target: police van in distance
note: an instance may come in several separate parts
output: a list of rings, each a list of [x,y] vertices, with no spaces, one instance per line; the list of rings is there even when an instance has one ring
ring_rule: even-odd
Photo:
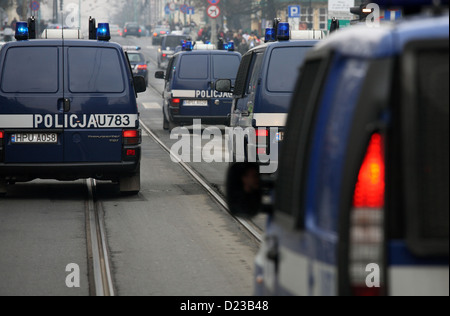
[[[121,192],[138,193],[140,189],[140,177],[141,135],[136,97],[137,93],[146,91],[145,79],[141,77],[134,78],[126,55],[119,44],[110,43],[109,24],[98,23],[98,29],[94,19],[90,20],[90,40],[67,39],[73,34],[78,39],[78,30],[50,30],[46,39],[36,39],[34,18],[28,22],[17,22],[16,35],[17,42],[5,44],[0,53],[0,194],[7,194],[7,185],[39,179],[75,180],[89,178],[119,182]]]
[[[268,210],[270,215],[266,236],[256,260],[255,295],[354,295],[358,296],[401,295],[449,295],[449,17],[447,7],[433,7],[432,12],[447,12],[437,16],[428,15],[412,16],[393,24],[374,28],[355,26],[334,33],[309,53],[302,68],[289,114],[275,189],[271,189],[272,184],[259,182],[256,166],[249,164],[234,165],[230,170],[228,188],[229,203],[233,212],[252,216],[262,210]],[[261,186],[251,192],[243,191],[244,183],[250,179]],[[419,10],[409,6],[404,12]],[[266,203],[274,195],[275,203]],[[428,1],[420,0],[406,6]]]
[[[232,100],[232,94],[227,92],[216,92],[214,85],[215,81],[220,78],[227,78],[234,82],[241,59],[241,54],[234,51],[234,45],[230,45],[226,50],[209,49],[207,44],[197,46],[191,42],[185,42],[183,50],[172,57],[169,61],[167,72],[160,71],[155,73],[156,79],[165,79],[165,87],[163,95],[164,100],[163,105],[163,129],[168,130],[180,125],[192,125],[194,119],[201,119],[202,124],[215,125],[224,125],[231,110]]]
[[[260,156],[271,156],[270,148],[278,148],[279,143],[283,140],[285,124],[299,69],[308,51],[322,39],[324,35],[317,31],[298,31],[291,34],[288,23],[279,23],[279,19],[275,19],[274,28],[266,29],[265,44],[252,49],[243,56],[237,76],[235,85],[227,79],[217,81],[216,88],[221,92],[234,94],[229,126],[245,129],[254,128],[256,133],[249,133],[243,143],[244,149],[236,147],[241,143],[235,139],[229,139],[230,156],[236,162],[253,161],[261,162]],[[277,158],[272,154],[274,168],[270,173],[276,172]],[[278,132],[271,136],[270,128],[277,128]]]

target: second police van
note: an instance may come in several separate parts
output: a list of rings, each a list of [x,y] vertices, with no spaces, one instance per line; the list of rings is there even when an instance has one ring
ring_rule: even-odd
[[[49,30],[43,33],[48,39],[35,39],[34,20],[30,19],[29,23],[23,22],[17,23],[16,37],[18,41],[4,45],[0,53],[0,194],[7,194],[7,185],[39,178],[45,179],[72,180],[90,178],[119,182],[121,192],[139,193],[140,179],[141,136],[136,94],[146,90],[145,78],[133,76],[126,54],[118,44],[110,43],[109,25],[100,23],[96,29],[94,19],[90,19],[90,38],[95,40],[81,40],[68,38],[79,38],[79,30]]]
[[[174,55],[169,61],[167,72],[160,71],[155,73],[156,78],[165,80],[165,86],[163,96],[163,129],[168,130],[180,125],[192,125],[194,119],[201,119],[202,124],[215,125],[224,125],[231,110],[232,100],[232,93],[215,92],[215,81],[221,78],[227,78],[234,82],[241,59],[240,53],[232,51],[211,49],[213,45],[194,46],[191,42],[186,42],[184,50]]]
[[[440,16],[421,15],[407,18],[403,21],[374,28],[356,26],[337,32],[308,54],[298,80],[288,119],[275,189],[258,179],[258,166],[254,164],[235,164],[229,171],[228,194],[230,208],[236,214],[251,216],[268,209],[270,216],[266,236],[256,260],[255,295],[357,295],[367,296],[390,295],[449,295],[449,20],[448,6],[433,8],[434,15],[443,10]],[[407,4],[406,12],[416,12],[422,0]],[[266,203],[274,197],[274,203]]]
[[[273,166],[277,166],[278,156],[270,153],[270,147],[278,148],[278,144],[283,140],[285,124],[299,69],[308,51],[323,38],[323,33],[316,31],[304,31],[292,32],[292,39],[288,23],[279,23],[277,18],[274,23],[275,27],[266,30],[265,44],[252,49],[244,55],[238,72],[235,85],[227,79],[217,81],[217,90],[224,92],[233,92],[234,95],[230,118],[228,122],[230,127],[243,129],[254,128],[256,133],[246,135],[243,143],[235,139],[230,139],[229,150],[233,161],[261,161],[260,157],[264,156],[276,160]],[[278,132],[273,135],[270,134],[270,128],[277,128]],[[276,168],[272,168],[268,173],[276,172]],[[236,148],[243,145],[244,148]]]

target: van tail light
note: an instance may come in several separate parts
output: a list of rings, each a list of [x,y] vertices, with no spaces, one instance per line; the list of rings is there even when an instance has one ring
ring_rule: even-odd
[[[182,101],[178,98],[173,98],[169,100],[171,108],[172,107],[179,107],[181,102]]]
[[[146,65],[138,65],[137,68],[137,70],[147,70],[148,68],[148,66]]]
[[[142,29],[139,29],[139,33],[142,33]]]
[[[377,133],[372,135],[368,146],[364,160],[360,169],[358,179],[355,188],[350,220],[350,282],[352,289],[352,294],[356,296],[380,296],[383,292],[382,275],[384,271],[382,270],[384,258],[384,236],[383,232],[384,222],[385,192],[385,169],[384,138],[381,134]],[[374,264],[379,268],[380,274],[376,280],[371,281],[378,281],[379,286],[369,287],[366,281],[371,274],[371,271],[366,271],[367,267]]]
[[[0,130],[0,162],[4,161],[3,160],[3,151],[4,151],[3,147],[4,143],[4,139],[6,138],[5,132]]]
[[[158,35],[156,32],[152,35],[155,37],[159,36]]]
[[[127,33],[129,31],[126,29],[124,29],[124,33]]]
[[[263,128],[259,128],[255,130],[256,134],[257,152],[257,155],[265,155],[269,154],[269,149],[270,143],[269,138],[270,132],[269,134],[269,129]]]
[[[125,146],[132,145],[139,145],[141,142],[141,135],[140,130],[124,130],[123,133],[123,143]]]

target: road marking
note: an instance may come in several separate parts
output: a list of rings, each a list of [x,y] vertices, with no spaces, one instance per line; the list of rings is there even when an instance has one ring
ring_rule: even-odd
[[[146,109],[161,109],[161,107],[159,103],[155,102],[146,102],[142,103],[142,106]]]

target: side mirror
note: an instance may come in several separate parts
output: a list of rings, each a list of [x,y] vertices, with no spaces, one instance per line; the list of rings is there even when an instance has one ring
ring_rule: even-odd
[[[219,92],[232,92],[232,81],[228,79],[220,79],[216,81],[215,86],[215,90]]]
[[[142,76],[136,76],[132,79],[134,80],[134,85],[136,92],[137,93],[141,93],[146,91],[147,87],[146,81],[144,77]]]
[[[229,209],[233,215],[242,217],[251,218],[257,215],[262,211],[262,188],[259,167],[256,163],[235,163],[228,170],[226,190]]]
[[[155,78],[158,79],[165,79],[165,72],[163,71],[158,71],[156,72],[155,73]]]

